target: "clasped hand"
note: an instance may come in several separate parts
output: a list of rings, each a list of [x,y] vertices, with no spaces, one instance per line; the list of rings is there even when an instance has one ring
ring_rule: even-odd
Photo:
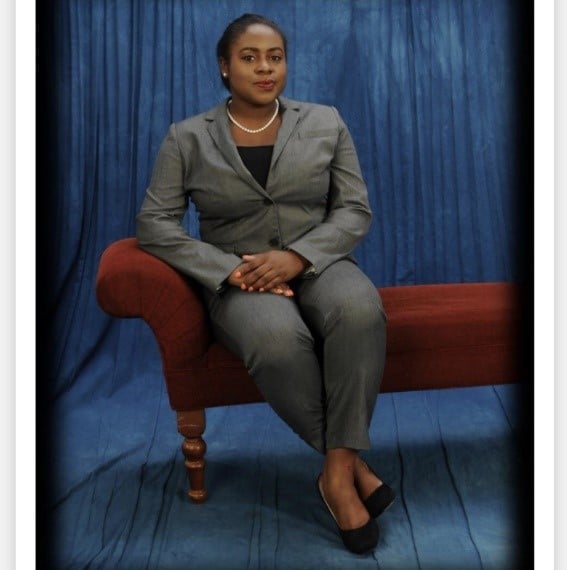
[[[304,270],[309,262],[293,251],[271,250],[266,252],[250,255],[243,255],[241,264],[229,275],[228,282],[232,285],[250,292],[269,292],[290,297],[293,296],[293,290],[289,287],[288,282]]]

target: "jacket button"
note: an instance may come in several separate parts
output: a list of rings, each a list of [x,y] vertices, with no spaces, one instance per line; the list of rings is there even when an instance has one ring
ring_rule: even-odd
[[[271,246],[275,246],[279,245],[279,240],[277,238],[273,238],[269,240],[269,245]]]

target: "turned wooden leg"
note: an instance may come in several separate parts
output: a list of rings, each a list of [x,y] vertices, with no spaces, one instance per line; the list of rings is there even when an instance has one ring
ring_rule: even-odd
[[[188,495],[193,502],[200,503],[205,501],[207,497],[204,481],[206,443],[201,437],[205,429],[205,413],[202,408],[201,410],[177,412],[177,416],[178,432],[185,438],[182,444],[182,450],[185,457],[185,465],[189,480],[189,484]]]

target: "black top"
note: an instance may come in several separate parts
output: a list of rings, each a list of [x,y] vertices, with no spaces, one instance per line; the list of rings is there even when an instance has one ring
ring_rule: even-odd
[[[273,149],[273,145],[269,146],[238,146],[237,149],[244,164],[260,185],[265,189],[269,171]]]

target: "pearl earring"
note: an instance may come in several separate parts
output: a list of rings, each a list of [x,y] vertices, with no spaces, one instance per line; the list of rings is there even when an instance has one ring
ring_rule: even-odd
[[[222,76],[226,78],[228,75],[225,71],[224,73],[223,71]]]

